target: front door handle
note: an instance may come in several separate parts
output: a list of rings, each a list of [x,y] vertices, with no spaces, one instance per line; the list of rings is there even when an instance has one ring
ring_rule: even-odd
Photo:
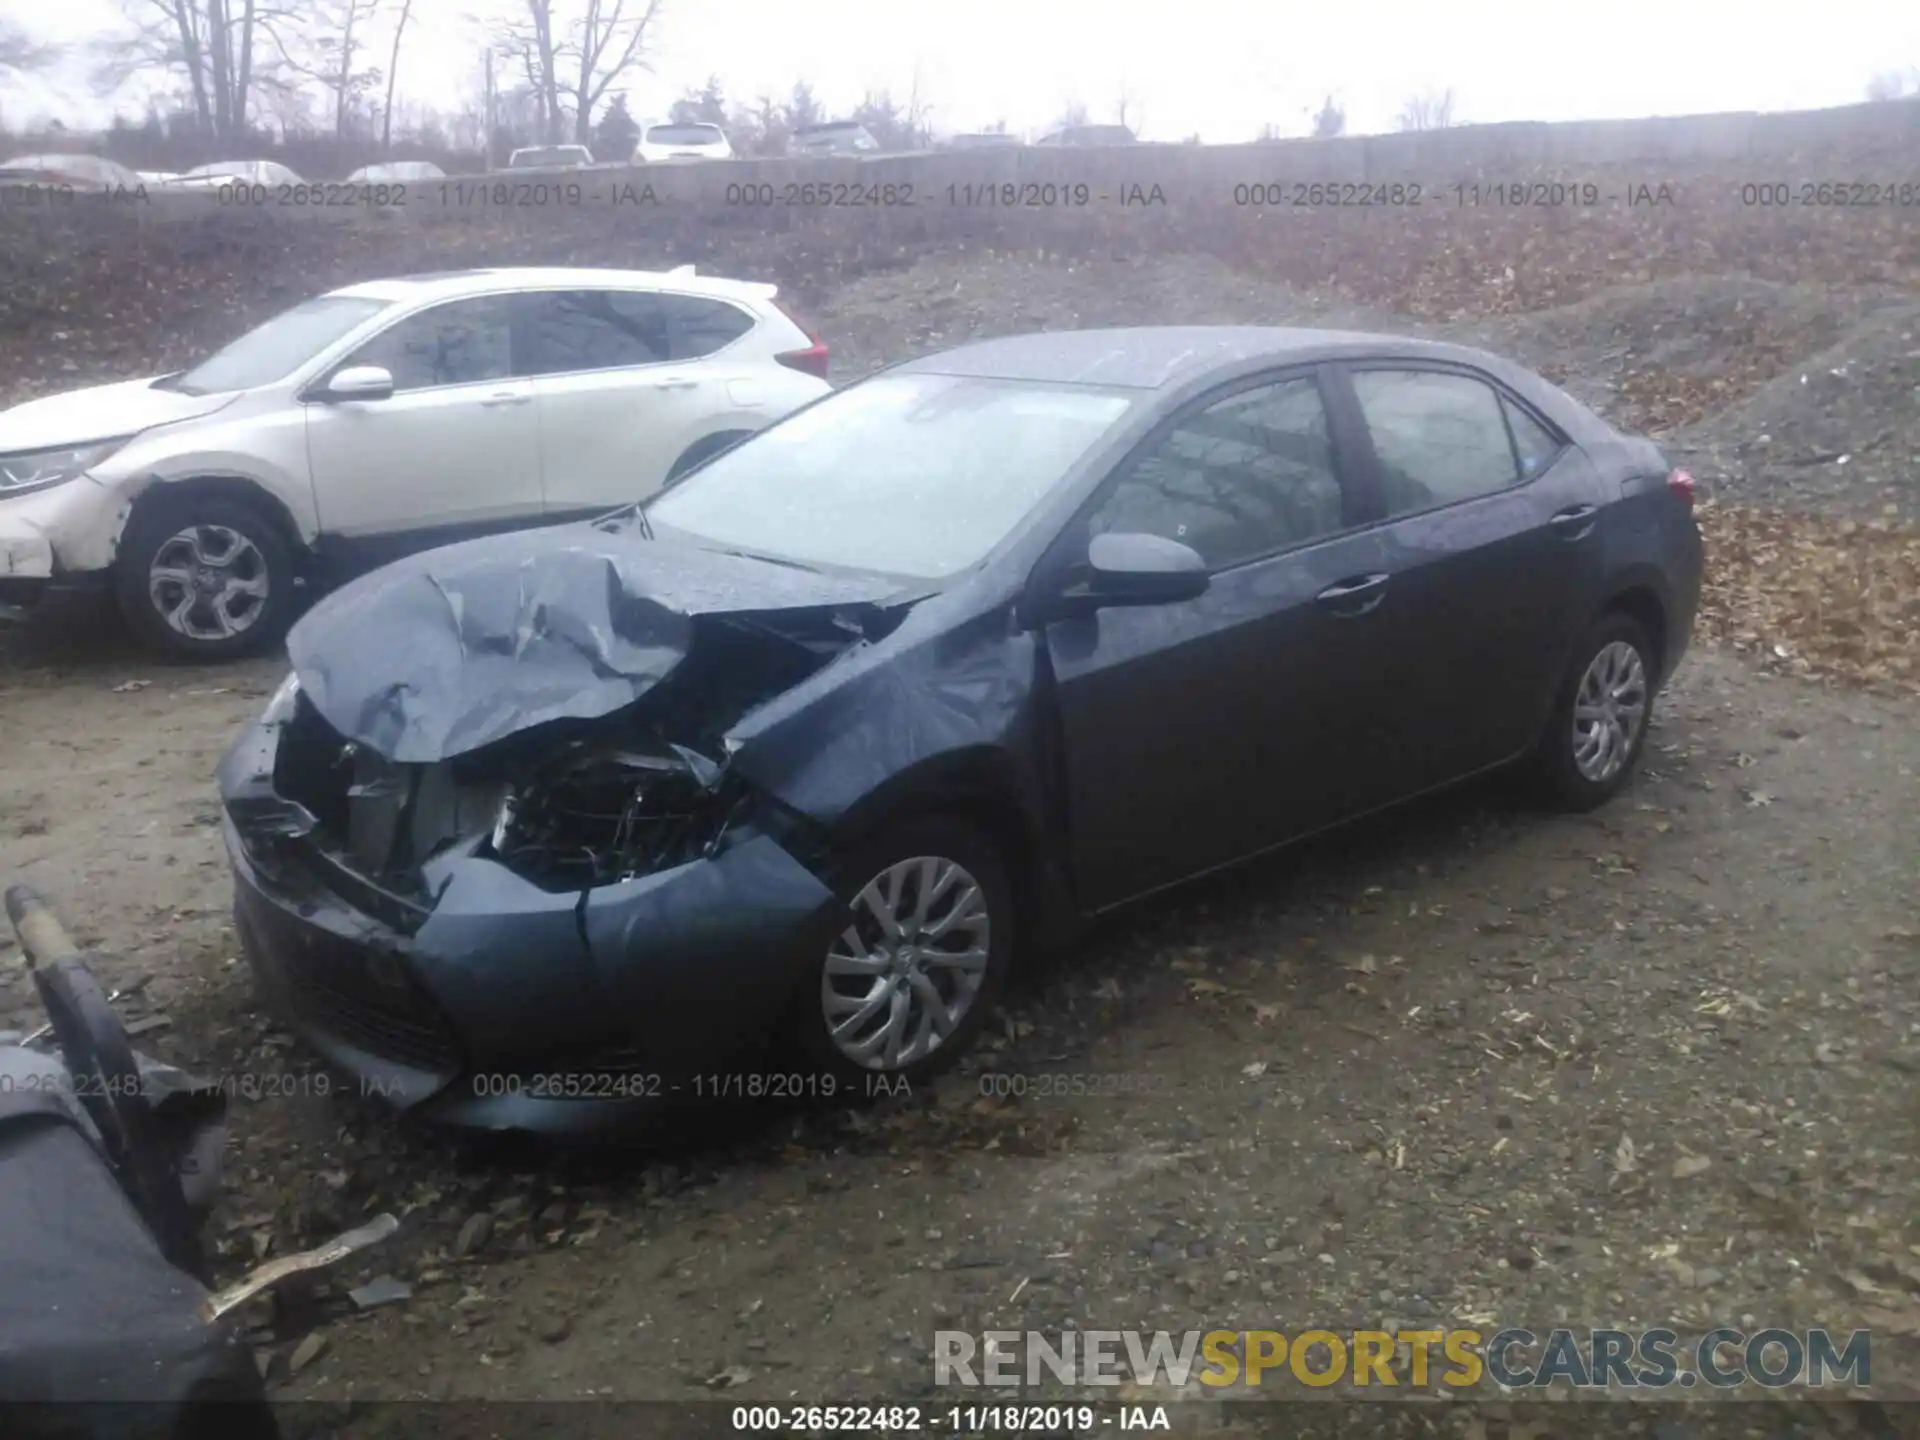
[[[697,388],[700,382],[696,379],[674,377],[655,381],[655,388],[665,391],[687,390]]]
[[[523,404],[531,400],[531,392],[524,390],[506,390],[493,393],[483,400],[482,404],[488,407]]]
[[[1370,613],[1383,602],[1390,576],[1382,573],[1346,578],[1316,595],[1316,603],[1339,618],[1353,618]]]
[[[1583,504],[1566,508],[1553,515],[1548,524],[1559,538],[1570,542],[1582,539],[1595,528],[1598,507],[1591,504]]]

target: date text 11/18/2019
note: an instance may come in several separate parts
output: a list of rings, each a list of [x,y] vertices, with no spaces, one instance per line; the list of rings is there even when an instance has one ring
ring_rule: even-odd
[[[1110,1429],[1122,1431],[1173,1429],[1166,1406],[1132,1404],[1096,1407],[1082,1404],[968,1405],[928,1408],[916,1405],[773,1405],[736,1405],[731,1412],[731,1430],[742,1433],[844,1433],[890,1435],[921,1433],[965,1435],[1012,1433],[1054,1435]]]
[[[657,1073],[616,1070],[518,1074],[494,1072],[477,1072],[466,1082],[474,1095],[481,1097],[523,1097],[536,1100],[597,1100],[620,1101],[667,1099],[702,1101],[736,1101],[845,1100],[911,1096],[911,1083],[905,1076],[877,1073],[850,1078],[828,1071],[750,1072],[730,1071],[668,1076]],[[365,1093],[381,1094],[378,1080],[362,1081]]]

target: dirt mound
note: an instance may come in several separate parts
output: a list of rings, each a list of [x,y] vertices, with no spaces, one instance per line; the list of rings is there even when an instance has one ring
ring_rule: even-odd
[[[1888,289],[1785,284],[1743,276],[1702,275],[1610,288],[1577,303],[1528,314],[1449,327],[1455,336],[1511,354],[1556,380],[1621,426],[1650,434],[1688,423],[1751,392],[1790,366],[1838,342],[1862,317],[1902,303],[1908,297]]]
[[[1920,519],[1920,304],[1911,303],[1876,313],[1829,347],[1784,370],[1743,402],[1672,434],[1670,444],[1709,486],[1729,502],[1817,511],[1826,515],[1913,522]]]
[[[835,293],[817,311],[834,352],[836,373],[851,378],[892,362],[975,340],[1027,331],[1160,324],[1249,324],[1368,329],[1409,327],[1404,319],[1238,272],[1212,257],[1191,254],[1144,256],[1128,260],[1072,258],[1039,254],[975,254],[935,256],[900,271],[862,276]]]

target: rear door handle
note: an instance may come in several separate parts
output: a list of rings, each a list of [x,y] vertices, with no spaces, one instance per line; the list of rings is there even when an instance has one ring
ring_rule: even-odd
[[[482,401],[482,405],[490,407],[528,403],[532,397],[531,392],[527,390],[503,390],[489,395]]]
[[[655,382],[655,388],[662,390],[685,390],[697,388],[700,383],[698,379],[677,377],[662,378]]]
[[[1340,618],[1353,618],[1367,614],[1379,606],[1385,597],[1389,576],[1383,573],[1348,578],[1320,592],[1315,601],[1323,608]]]
[[[1563,509],[1551,517],[1549,523],[1556,535],[1567,541],[1576,541],[1583,538],[1595,528],[1598,507],[1591,504],[1582,504]]]

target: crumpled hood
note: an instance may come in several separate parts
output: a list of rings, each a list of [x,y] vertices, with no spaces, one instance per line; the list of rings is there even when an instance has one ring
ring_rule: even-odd
[[[0,454],[81,445],[108,438],[132,435],[158,425],[193,418],[221,409],[235,398],[233,394],[189,395],[153,387],[153,378],[94,386],[32,400],[0,412]]]
[[[884,577],[827,575],[581,524],[476,539],[409,557],[362,577],[316,605],[289,633],[288,653],[304,694],[333,728],[394,761],[423,764],[447,759],[550,720],[600,718],[634,702],[667,677],[687,654],[695,616],[831,607],[883,601],[901,594],[897,581]]]

